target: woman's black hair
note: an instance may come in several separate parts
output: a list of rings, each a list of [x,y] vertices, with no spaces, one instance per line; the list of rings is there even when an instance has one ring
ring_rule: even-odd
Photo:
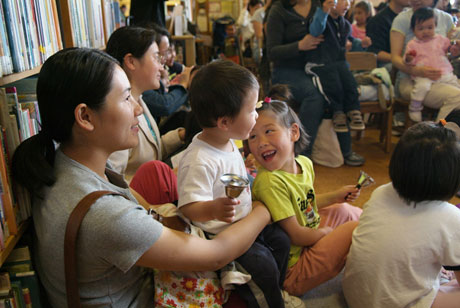
[[[29,190],[34,195],[40,195],[39,191],[44,185],[52,186],[56,180],[54,173],[55,143],[66,143],[72,139],[72,129],[75,121],[74,112],[77,105],[84,103],[93,110],[98,110],[104,105],[106,96],[111,89],[114,71],[118,61],[105,53],[96,49],[80,48],[69,48],[58,52],[47,59],[41,68],[37,84],[37,98],[42,121],[40,133],[22,142],[14,153],[12,161],[12,173],[14,180]]]
[[[106,48],[106,52],[118,60],[122,65],[125,55],[131,53],[134,57],[138,59],[142,58],[145,53],[156,40],[156,35],[155,31],[148,29],[140,27],[134,27],[129,26],[125,27],[122,27],[114,31],[109,38]]]
[[[415,203],[414,205],[425,200],[448,200],[453,197],[460,187],[460,145],[457,140],[457,137],[454,131],[432,122],[422,122],[411,127],[407,132],[403,134],[394,151],[390,161],[389,172],[394,188],[402,199],[409,205]]]
[[[273,112],[277,118],[280,124],[282,124],[285,128],[290,129],[293,124],[298,124],[299,128],[300,135],[298,140],[294,144],[294,153],[296,157],[308,146],[309,142],[309,137],[296,113],[288,106],[286,102],[278,100],[271,100],[268,102],[263,102],[261,107],[257,108],[257,112],[260,113],[268,110]]]
[[[429,19],[434,18],[436,23],[436,16],[434,15],[434,11],[432,8],[428,7],[422,7],[424,8],[420,8],[415,11],[414,12],[411,18],[410,25],[411,30],[413,31],[416,25],[425,21]]]

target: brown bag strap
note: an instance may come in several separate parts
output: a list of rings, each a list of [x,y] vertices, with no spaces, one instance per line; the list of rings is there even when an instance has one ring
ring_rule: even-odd
[[[77,274],[76,249],[76,242],[81,223],[83,219],[94,202],[98,200],[101,197],[107,195],[119,195],[129,200],[128,196],[112,191],[95,191],[85,196],[80,202],[79,202],[70,215],[67,224],[65,233],[64,252],[65,274],[67,302],[69,308],[76,308],[81,307],[78,285]]]

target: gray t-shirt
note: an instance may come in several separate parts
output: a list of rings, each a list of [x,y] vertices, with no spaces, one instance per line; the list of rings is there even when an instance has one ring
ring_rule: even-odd
[[[154,293],[151,271],[134,265],[138,260],[156,241],[162,233],[162,225],[147,214],[146,210],[138,205],[121,176],[108,169],[106,173],[109,183],[90,169],[71,159],[58,150],[56,154],[55,169],[57,181],[53,186],[44,189],[44,198],[35,200],[33,215],[37,237],[36,250],[37,270],[46,289],[53,307],[66,307],[64,263],[64,232],[69,215],[80,200],[91,192],[99,190],[109,190],[127,195],[132,201],[127,200],[123,197],[110,195],[102,197],[93,204],[82,223],[77,243],[77,258],[79,289],[83,307],[153,307]]]

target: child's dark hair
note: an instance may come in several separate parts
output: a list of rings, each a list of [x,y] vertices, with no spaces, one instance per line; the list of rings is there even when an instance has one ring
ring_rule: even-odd
[[[255,6],[259,4],[263,6],[264,4],[265,3],[261,0],[250,0],[248,4],[248,5],[247,9],[249,10],[250,8]]]
[[[259,114],[263,112],[268,110],[273,112],[277,118],[280,124],[281,124],[286,128],[291,128],[293,124],[298,124],[299,128],[300,135],[298,140],[294,143],[294,153],[296,157],[308,146],[309,142],[309,137],[299,119],[297,115],[287,104],[288,103],[278,100],[267,100],[270,102],[263,102],[261,107],[257,108],[257,111]]]
[[[457,141],[457,137],[454,131],[432,122],[422,122],[411,127],[401,138],[396,147],[390,160],[389,173],[394,187],[401,198],[405,200],[407,204],[416,203],[413,205],[426,200],[448,200],[453,197],[460,187],[460,146]]]
[[[259,91],[259,85],[255,76],[247,69],[230,61],[217,60],[201,67],[193,78],[189,91],[190,103],[192,108],[201,127],[204,128],[215,127],[217,122],[218,118],[226,116],[232,118],[236,117],[239,113],[243,103],[249,91],[253,89]]]
[[[286,102],[290,108],[292,108],[296,113],[299,111],[300,105],[294,98],[293,94],[290,90],[289,85],[285,84],[275,84],[270,87],[270,88],[267,96],[274,100],[278,100]]]
[[[360,1],[354,5],[355,8],[359,8],[361,9],[369,15],[368,19],[369,18],[372,12],[372,9],[370,3],[366,1]]]
[[[56,180],[54,172],[55,146],[54,142],[64,144],[72,139],[72,131],[75,121],[75,109],[80,103],[84,103],[91,109],[96,111],[104,106],[107,95],[111,90],[114,71],[118,65],[118,61],[101,50],[82,48],[70,48],[59,51],[46,60],[40,71],[37,84],[37,98],[42,120],[40,133],[27,139],[21,143],[14,153],[12,161],[12,172],[15,180],[29,190],[32,195],[40,197],[40,189],[44,186],[52,186]]]
[[[411,18],[410,26],[412,31],[413,31],[416,25],[429,19],[434,18],[436,23],[436,16],[434,15],[434,11],[432,8],[428,7],[422,7],[424,8],[420,8],[415,11],[414,12]]]

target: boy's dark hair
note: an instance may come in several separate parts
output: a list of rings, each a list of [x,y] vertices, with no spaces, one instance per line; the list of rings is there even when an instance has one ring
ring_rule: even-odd
[[[296,113],[288,106],[286,102],[278,100],[271,100],[269,103],[263,102],[261,107],[256,109],[259,114],[264,111],[269,110],[273,112],[277,118],[280,124],[289,129],[294,123],[298,125],[300,134],[299,139],[295,142],[294,147],[294,153],[296,157],[308,146],[309,142],[309,137]]]
[[[416,25],[429,19],[434,18],[436,23],[436,18],[434,14],[434,10],[432,8],[428,7],[423,7],[425,8],[420,8],[415,11],[414,12],[411,18],[411,22],[410,25],[412,31],[413,31]]]
[[[250,7],[253,7],[259,4],[261,4],[263,7],[264,3],[262,0],[250,0],[248,4],[247,10],[248,8],[248,11]]]
[[[226,116],[232,118],[236,117],[239,113],[243,103],[247,96],[249,90],[253,89],[258,91],[259,85],[254,75],[247,69],[230,61],[218,60],[203,66],[196,74],[193,79],[189,90],[189,94],[191,106],[201,127],[206,128],[215,127],[217,122],[218,118]]]
[[[460,187],[460,146],[457,141],[457,137],[454,131],[432,122],[422,122],[411,127],[407,132],[403,134],[394,151],[390,161],[389,172],[393,185],[401,198],[408,204],[421,202],[427,200],[448,200],[453,197]]]
[[[274,100],[278,100],[286,102],[290,108],[291,108],[297,113],[299,110],[300,105],[295,99],[291,91],[290,90],[289,85],[285,84],[275,84],[270,87],[270,88],[267,96]]]

